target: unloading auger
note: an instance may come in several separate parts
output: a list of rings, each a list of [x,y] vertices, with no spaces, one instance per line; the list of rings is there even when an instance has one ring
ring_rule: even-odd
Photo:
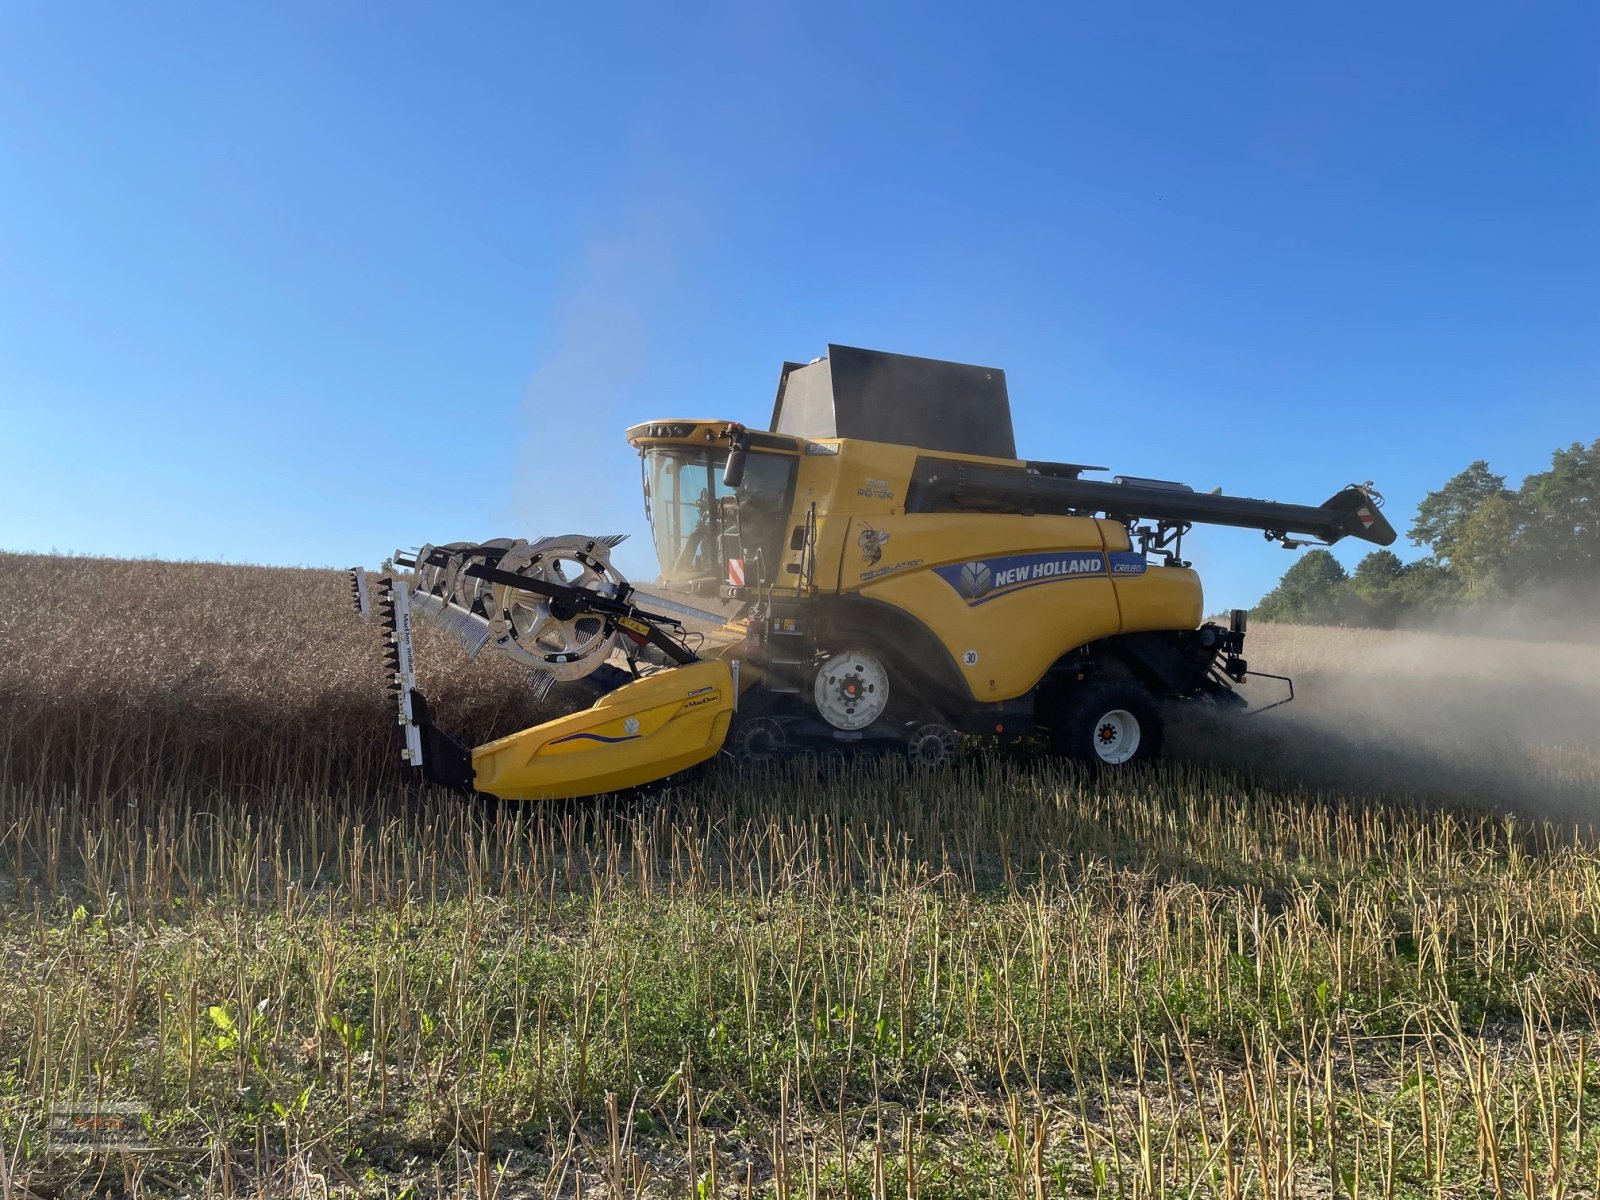
[[[653,782],[723,753],[739,761],[845,750],[902,754],[919,768],[951,762],[973,738],[1036,740],[1102,770],[1124,770],[1154,758],[1161,747],[1163,705],[1201,703],[1245,708],[1238,687],[1257,675],[1245,659],[1246,613],[1235,609],[1225,625],[1205,621],[1200,578],[1182,555],[1184,537],[1196,524],[1253,529],[1288,549],[1354,538],[1385,547],[1397,539],[1372,483],[1350,484],[1315,506],[1261,500],[1135,476],[1082,479],[1105,468],[1017,457],[1003,370],[830,345],[828,357],[784,365],[768,430],[716,419],[647,421],[626,431],[642,462],[645,507],[660,569],[658,589],[732,606],[731,617],[635,590],[610,562],[618,536],[429,545],[394,560],[409,571],[374,580],[352,572],[354,602],[382,621],[407,760],[427,778],[464,790],[522,799],[577,797]],[[488,647],[525,667],[540,697],[580,681],[604,692],[590,707],[470,750],[441,732],[414,681],[411,616],[436,622],[475,655]]]

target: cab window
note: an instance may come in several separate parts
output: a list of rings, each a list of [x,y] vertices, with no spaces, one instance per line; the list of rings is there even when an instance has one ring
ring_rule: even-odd
[[[730,492],[721,482],[726,453],[682,447],[649,447],[643,453],[646,503],[663,582],[680,585],[719,586],[727,579],[729,558],[738,558],[743,564],[747,584],[775,583],[786,533],[795,472],[795,458],[756,451],[749,453],[741,487]]]

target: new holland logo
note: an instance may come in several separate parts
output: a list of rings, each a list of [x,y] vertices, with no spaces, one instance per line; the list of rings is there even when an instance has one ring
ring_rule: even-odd
[[[963,597],[972,602],[986,596],[993,586],[993,571],[986,562],[975,561],[963,564],[958,574],[957,589]]]
[[[1108,571],[1105,555],[1096,551],[1059,551],[1053,552],[1007,556],[973,561],[962,564],[935,568],[935,572],[949,584],[970,605],[976,605],[1028,587],[1074,579],[1107,577]]]

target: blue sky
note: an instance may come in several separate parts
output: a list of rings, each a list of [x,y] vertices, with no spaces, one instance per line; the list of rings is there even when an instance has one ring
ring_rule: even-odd
[[[653,574],[626,425],[651,416],[704,414],[764,422],[781,360],[812,358],[831,341],[1005,367],[1021,451],[1273,499],[1316,503],[1350,480],[1376,479],[1402,528],[1422,494],[1479,456],[1515,479],[1544,466],[1554,446],[1600,436],[1600,13],[1594,3],[885,5],[834,4],[607,5],[87,4],[2,0],[0,31],[0,548],[313,564],[374,563],[396,545],[504,535],[634,531],[627,570]],[[1293,560],[1248,531],[1206,530],[1186,542],[1215,608],[1254,601]]]

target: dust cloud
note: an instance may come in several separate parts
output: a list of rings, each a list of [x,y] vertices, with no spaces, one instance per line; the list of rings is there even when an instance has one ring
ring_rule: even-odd
[[[1480,807],[1600,827],[1600,635],[1600,628],[1575,618],[1560,630],[1568,639],[1531,640],[1537,630],[1503,615],[1483,617],[1478,629],[1521,632],[1517,639],[1431,631],[1388,631],[1260,624],[1250,629],[1247,654],[1253,668],[1294,677],[1295,703],[1250,717],[1184,713],[1173,720],[1169,748],[1178,758],[1233,767],[1256,776],[1328,790],[1411,796],[1428,802]],[[1243,691],[1255,709],[1284,694],[1277,682],[1253,677]]]
[[[653,192],[653,205],[585,244],[552,294],[547,326],[539,340],[518,423],[526,434],[512,482],[508,510],[513,528],[493,531],[528,538],[568,534],[608,535],[636,533],[645,523],[638,462],[622,437],[628,425],[669,414],[658,411],[660,380],[650,379],[652,364],[671,353],[661,342],[663,327],[658,317],[677,283],[678,245],[685,237],[686,209],[664,184]],[[648,537],[629,539],[613,557],[626,577],[649,580],[657,571]]]

